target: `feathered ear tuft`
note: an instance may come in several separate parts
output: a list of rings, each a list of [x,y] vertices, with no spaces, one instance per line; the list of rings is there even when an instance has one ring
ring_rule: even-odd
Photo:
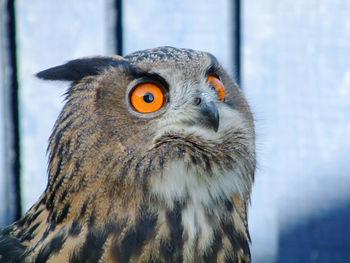
[[[87,76],[96,75],[100,74],[103,70],[113,65],[119,64],[123,60],[119,61],[110,57],[95,57],[91,58],[85,58],[73,60],[65,64],[48,69],[40,72],[35,75],[40,79],[49,80],[74,81],[78,81]]]

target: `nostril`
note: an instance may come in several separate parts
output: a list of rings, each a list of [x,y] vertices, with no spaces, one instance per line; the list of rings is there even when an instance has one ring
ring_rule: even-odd
[[[202,102],[202,99],[198,97],[195,99],[195,104],[198,105]]]

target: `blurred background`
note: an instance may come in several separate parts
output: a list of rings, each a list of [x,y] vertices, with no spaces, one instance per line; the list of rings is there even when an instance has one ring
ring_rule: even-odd
[[[343,263],[350,262],[350,0],[263,0],[259,1],[247,0],[191,0],[166,1],[158,0],[74,0],[47,1],[33,0],[0,0],[0,6],[0,197],[0,227],[12,222],[22,214],[35,202],[46,186],[47,178],[47,163],[46,148],[52,127],[63,105],[63,94],[68,87],[67,83],[45,82],[35,79],[34,74],[39,71],[83,56],[117,54],[125,54],[141,49],[165,45],[203,50],[213,53],[243,89],[253,110],[256,121],[258,166],[249,214],[249,220],[252,243],[252,258],[255,263],[321,262]]]

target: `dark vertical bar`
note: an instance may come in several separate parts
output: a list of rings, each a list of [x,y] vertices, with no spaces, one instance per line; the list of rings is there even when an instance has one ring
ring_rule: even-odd
[[[122,56],[123,54],[123,19],[122,4],[122,0],[115,0],[116,14],[116,39],[115,44],[116,42],[116,48],[117,54]]]
[[[235,0],[234,3],[234,54],[234,62],[236,74],[236,80],[238,85],[242,84],[241,83],[241,1],[239,0]]]
[[[11,68],[10,85],[10,100],[12,129],[11,133],[12,141],[13,152],[12,167],[12,172],[14,186],[13,186],[15,193],[15,218],[18,219],[21,217],[21,209],[22,211],[21,202],[20,175],[20,143],[19,130],[18,89],[17,63],[16,44],[16,30],[15,7],[15,0],[8,0],[7,5],[8,20],[7,23],[7,29],[9,49],[9,63]]]

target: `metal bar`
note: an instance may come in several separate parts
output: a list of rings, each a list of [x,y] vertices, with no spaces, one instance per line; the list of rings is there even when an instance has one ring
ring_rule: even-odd
[[[115,37],[116,39],[115,44],[116,42],[116,48],[117,54],[122,56],[123,54],[123,14],[122,9],[123,5],[122,4],[122,0],[117,0],[115,1],[116,15],[116,22],[115,20],[116,26],[116,33]]]
[[[11,140],[10,148],[11,147],[12,157],[9,161],[10,169],[12,171],[13,181],[12,180],[14,192],[15,219],[20,219],[22,211],[21,202],[20,175],[20,137],[19,114],[18,84],[17,67],[16,40],[16,29],[15,6],[15,0],[8,0],[7,5],[7,30],[8,52],[8,62],[11,69],[9,80],[9,90],[10,88],[9,96],[10,104],[9,108],[10,121],[11,123],[7,138]]]
[[[241,1],[239,0],[235,0],[234,5],[234,63],[236,75],[236,80],[238,85],[242,84],[241,83]]]

